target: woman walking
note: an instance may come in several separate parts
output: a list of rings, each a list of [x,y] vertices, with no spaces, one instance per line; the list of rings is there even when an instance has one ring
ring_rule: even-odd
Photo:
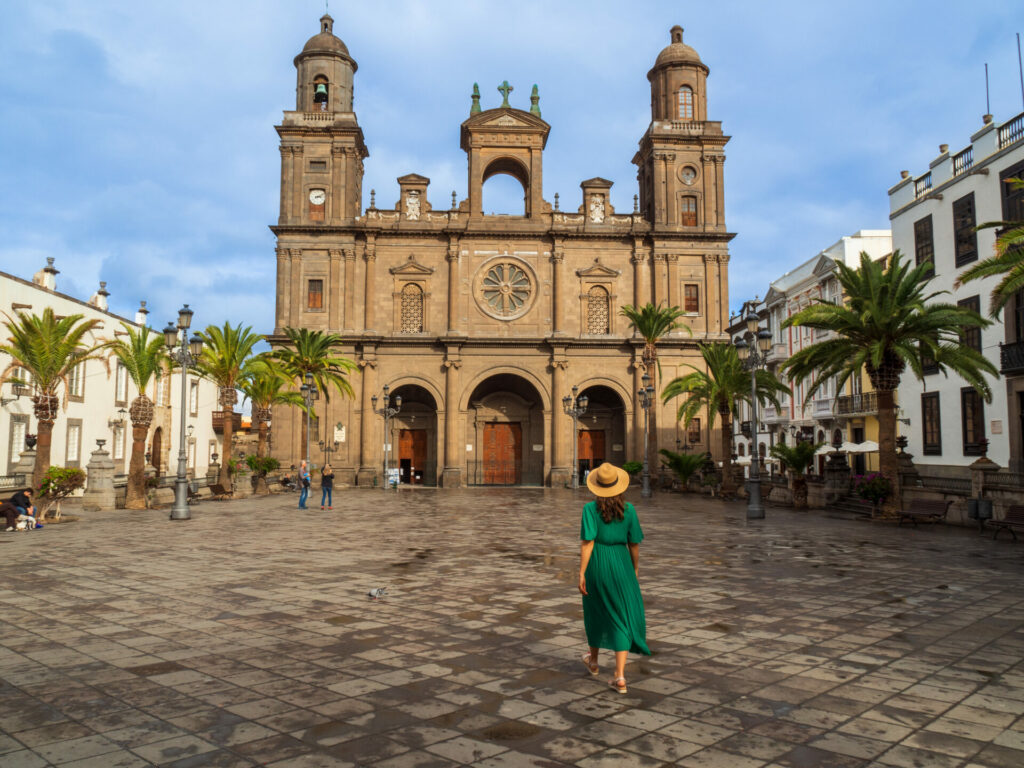
[[[306,509],[306,502],[308,497],[310,485],[310,472],[306,461],[302,459],[298,473],[300,488],[300,497],[298,503],[298,509]]]
[[[625,695],[627,688],[624,673],[628,652],[651,654],[646,642],[646,627],[643,602],[638,581],[639,545],[644,537],[633,505],[624,501],[623,495],[629,484],[629,476],[625,471],[607,462],[588,474],[587,485],[597,499],[584,506],[581,523],[581,556],[579,580],[589,652],[583,655],[583,661],[591,675],[597,675],[599,648],[615,651],[615,673],[608,686]]]
[[[329,464],[323,467],[321,477],[322,498],[321,501],[321,510],[324,510],[324,505],[326,501],[328,511],[332,508],[332,496],[334,475],[333,470]]]

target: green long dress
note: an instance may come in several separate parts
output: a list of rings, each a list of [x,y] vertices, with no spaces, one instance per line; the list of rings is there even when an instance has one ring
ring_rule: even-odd
[[[594,545],[585,574],[587,594],[582,597],[585,629],[590,647],[646,654],[652,654],[646,643],[646,626],[643,602],[627,543],[641,543],[643,535],[635,508],[627,502],[624,508],[624,520],[605,523],[598,510],[596,502],[590,502],[583,508],[580,537],[584,541],[593,541]]]

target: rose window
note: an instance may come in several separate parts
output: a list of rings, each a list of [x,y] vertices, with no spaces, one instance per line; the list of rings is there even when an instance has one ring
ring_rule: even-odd
[[[509,262],[497,264],[489,268],[481,282],[481,294],[485,307],[493,314],[499,317],[506,318],[517,316],[525,310],[532,294],[532,284],[529,276],[521,266]]]

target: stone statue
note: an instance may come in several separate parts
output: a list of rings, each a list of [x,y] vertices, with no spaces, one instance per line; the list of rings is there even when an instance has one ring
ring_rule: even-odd
[[[413,191],[408,194],[406,200],[406,216],[408,220],[418,221],[420,217],[420,202],[418,192]]]
[[[589,217],[591,222],[596,223],[603,223],[605,216],[605,209],[603,199],[600,195],[592,195],[590,199],[589,208]]]

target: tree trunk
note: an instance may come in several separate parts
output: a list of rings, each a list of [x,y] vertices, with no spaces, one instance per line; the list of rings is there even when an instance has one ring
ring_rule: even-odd
[[[37,435],[36,456],[32,479],[33,490],[37,496],[44,477],[49,469],[51,461],[52,431],[57,414],[58,400],[55,395],[46,393],[33,396],[34,412],[38,422],[37,429]]]
[[[889,498],[884,502],[883,511],[885,515],[895,515],[901,508],[901,492],[898,468],[898,461],[895,444],[896,432],[896,415],[893,390],[877,390],[879,437],[879,461],[880,473],[890,481],[893,491]]]
[[[794,509],[800,510],[807,509],[808,505],[808,490],[806,478],[803,474],[792,474],[791,479],[791,485]]]
[[[261,460],[265,457],[267,437],[267,423],[265,419],[259,417],[258,422],[258,439],[256,455]],[[256,495],[268,495],[270,492],[265,473],[261,472],[257,472],[255,491]]]
[[[148,429],[148,424],[133,423],[132,427],[133,441],[127,483],[125,509],[146,509],[145,466],[145,445]]]
[[[657,370],[657,353],[655,344],[646,344],[643,356],[644,361],[654,389],[652,401],[648,415],[648,436],[645,448],[647,461],[652,482],[652,487],[657,487],[653,480],[659,473],[659,461],[657,429],[658,422],[657,415],[657,410],[660,399],[660,393],[658,389]]]
[[[722,480],[721,487],[723,496],[734,493],[735,489],[733,482],[733,477],[731,455],[732,425],[731,412],[727,410],[724,414],[720,412],[721,420],[721,448],[723,453],[722,476]]]
[[[231,489],[230,461],[232,457],[233,415],[233,407],[237,399],[237,394],[233,388],[222,388],[220,394],[220,403],[222,408],[223,418],[222,461],[218,478],[218,483],[226,489]]]

